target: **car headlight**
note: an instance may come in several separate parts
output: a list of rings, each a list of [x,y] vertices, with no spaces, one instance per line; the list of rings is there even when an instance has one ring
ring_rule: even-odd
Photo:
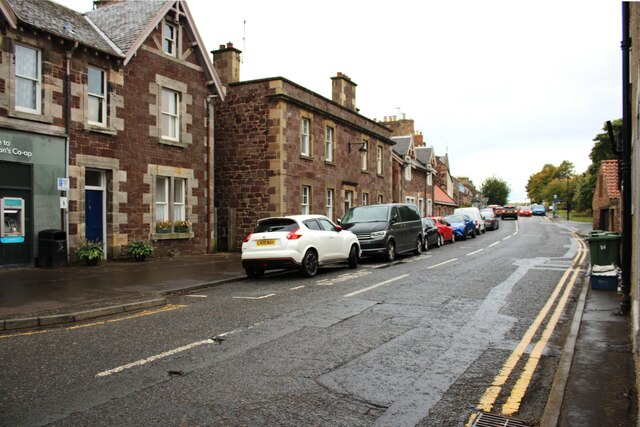
[[[386,234],[386,230],[381,230],[383,231],[379,231],[373,232],[370,234],[371,238],[383,238]]]

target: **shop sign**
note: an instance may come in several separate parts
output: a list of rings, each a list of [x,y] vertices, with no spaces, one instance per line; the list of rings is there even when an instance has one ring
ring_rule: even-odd
[[[33,152],[13,146],[11,141],[5,140],[0,140],[0,155],[5,156],[12,156],[23,157],[30,160],[33,155]]]

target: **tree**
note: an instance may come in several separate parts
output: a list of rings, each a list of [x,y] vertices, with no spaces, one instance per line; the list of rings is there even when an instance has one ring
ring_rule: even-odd
[[[554,194],[561,198],[566,199],[567,191],[567,178],[571,181],[574,176],[574,172],[575,166],[570,162],[565,160],[560,165],[556,166],[549,164],[545,164],[540,172],[530,176],[526,187],[529,199],[534,203],[541,203],[545,202],[552,203]],[[571,188],[569,194],[573,194]]]
[[[488,178],[481,184],[481,188],[480,190],[483,195],[488,198],[488,204],[504,205],[507,203],[509,194],[511,189],[507,183],[503,180],[494,176]]]

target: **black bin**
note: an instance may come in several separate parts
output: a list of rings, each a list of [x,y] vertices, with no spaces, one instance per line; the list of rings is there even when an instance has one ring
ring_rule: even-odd
[[[39,232],[38,237],[38,263],[39,267],[44,267],[49,268],[59,266],[64,266],[68,264],[67,255],[67,250],[66,233],[64,230],[52,229],[47,229]]]

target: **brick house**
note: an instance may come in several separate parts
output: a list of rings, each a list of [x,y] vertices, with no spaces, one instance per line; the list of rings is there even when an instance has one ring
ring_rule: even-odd
[[[621,232],[621,194],[618,185],[618,173],[619,169],[618,160],[603,160],[598,171],[597,180],[592,203],[593,215],[593,230],[599,230]]]
[[[8,165],[20,176],[34,176],[17,183],[26,202],[28,247],[20,263],[32,263],[37,256],[37,232],[48,228],[65,229],[71,254],[85,239],[102,241],[107,258],[121,257],[132,240],[152,240],[157,255],[176,253],[202,253],[213,248],[215,229],[213,222],[212,153],[213,96],[223,98],[224,92],[185,1],[96,1],[94,10],[83,15],[47,0],[0,0],[2,23],[2,62],[0,66],[0,132],[4,141],[18,152],[33,152],[32,156],[3,157],[1,169]],[[4,197],[8,190],[15,179],[0,173],[0,196]],[[56,177],[69,178],[69,188],[61,187],[62,193],[56,186]],[[3,251],[0,265],[15,262]]]
[[[416,135],[411,134],[403,136],[393,136],[391,139],[397,143],[393,148],[394,154],[394,161],[393,165],[394,173],[394,196],[393,200],[397,202],[413,204],[418,207],[421,216],[426,216],[428,203],[432,198],[433,191],[430,183],[430,179],[432,169],[430,165],[424,163],[418,156],[416,150],[416,143],[415,139]]]
[[[258,219],[270,216],[306,213],[324,214],[333,220],[341,217],[347,208],[353,206],[391,201],[392,193],[392,144],[390,130],[378,123],[360,115],[356,107],[355,92],[356,84],[347,76],[341,73],[332,78],[332,99],[327,99],[285,78],[277,77],[241,82],[239,78],[240,52],[229,43],[212,52],[215,66],[224,84],[228,86],[226,102],[216,102],[215,129],[215,195],[220,249],[239,250],[244,237],[253,230]]]

